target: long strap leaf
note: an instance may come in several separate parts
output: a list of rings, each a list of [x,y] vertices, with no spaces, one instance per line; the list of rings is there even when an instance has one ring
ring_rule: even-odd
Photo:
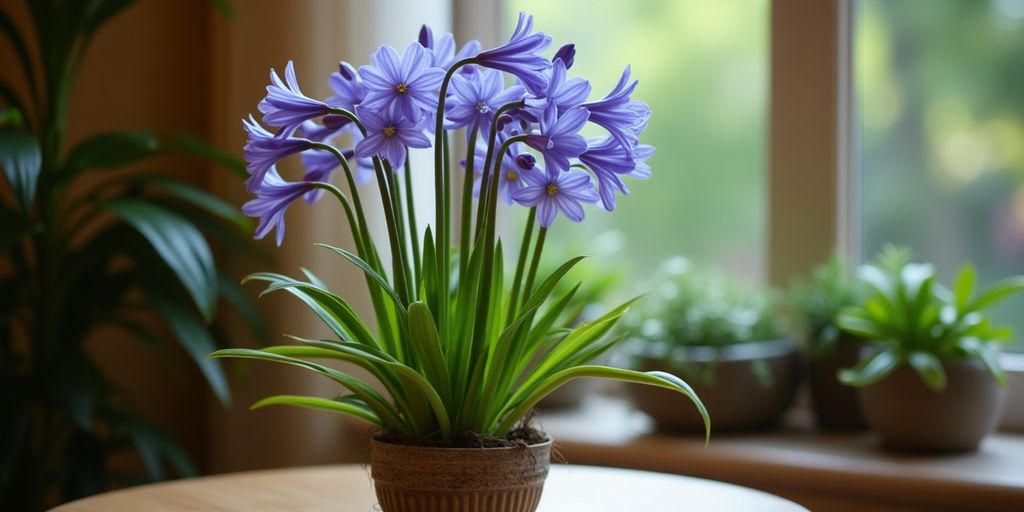
[[[249,409],[256,409],[272,405],[288,405],[348,414],[360,418],[383,428],[386,427],[376,413],[363,402],[357,399],[353,400],[349,399],[345,400],[338,399],[332,400],[319,397],[295,395],[274,395],[260,400],[252,405]],[[350,395],[342,398],[354,398],[354,395]]]

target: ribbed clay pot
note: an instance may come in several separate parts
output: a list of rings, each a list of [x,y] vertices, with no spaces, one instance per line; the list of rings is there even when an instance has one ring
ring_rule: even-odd
[[[534,512],[538,506],[549,467],[552,440],[533,445],[502,448],[438,448],[393,444],[374,439],[371,446],[371,473],[382,512]]]
[[[982,439],[993,430],[999,420],[1005,402],[1006,392],[982,364],[974,361],[943,362],[948,384],[942,392],[936,392],[927,387],[915,370],[905,365],[877,383],[859,389],[859,396],[868,426],[880,435],[883,447],[900,451],[931,452],[937,453],[971,451],[976,450]]]
[[[664,371],[675,374],[689,383],[707,408],[715,432],[749,430],[769,427],[775,424],[794,399],[799,378],[799,356],[796,343],[788,339],[747,343],[718,348],[708,347],[688,347],[678,357],[683,363],[675,363],[653,358],[641,358],[641,369],[645,371]],[[703,421],[691,403],[676,392],[649,386],[628,386],[635,406],[652,417],[660,429],[702,433],[704,429]],[[767,373],[770,384],[766,386],[758,371]],[[703,378],[711,373],[714,377],[712,382]]]
[[[843,384],[838,379],[837,374],[839,370],[855,366],[859,360],[859,355],[866,342],[861,338],[843,334],[833,348],[827,352],[809,355],[808,374],[813,407],[819,428],[830,430],[841,430],[848,431],[865,429],[866,425],[857,394],[857,389]]]

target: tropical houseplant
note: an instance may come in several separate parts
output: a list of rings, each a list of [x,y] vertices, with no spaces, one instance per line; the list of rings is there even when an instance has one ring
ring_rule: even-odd
[[[1024,276],[1012,277],[975,292],[975,271],[970,263],[960,266],[951,290],[938,283],[934,265],[910,262],[909,251],[889,246],[884,250],[877,263],[860,267],[858,275],[871,291],[860,305],[844,309],[837,318],[838,325],[846,331],[874,341],[874,346],[866,351],[858,366],[840,371],[840,381],[857,387],[868,425],[880,434],[884,446],[896,449],[924,451],[962,451],[976,449],[981,440],[996,426],[1005,398],[1005,376],[998,362],[998,344],[1012,338],[1010,327],[996,325],[985,310],[1000,301],[1024,289]]]
[[[837,374],[840,369],[852,366],[859,362],[860,352],[866,341],[859,336],[842,331],[836,323],[836,317],[841,309],[860,303],[864,293],[863,285],[853,277],[852,273],[838,256],[833,256],[829,261],[816,267],[808,279],[795,283],[789,294],[789,304],[801,329],[806,349],[806,369],[813,407],[819,427],[832,430],[855,430],[865,428],[856,390],[839,382]]]
[[[683,258],[674,258],[664,262],[656,294],[643,300],[643,309],[628,322],[630,339],[626,349],[640,369],[676,372],[688,381],[698,393],[715,419],[716,431],[738,430],[762,427],[772,424],[789,406],[794,396],[799,376],[797,346],[792,340],[784,338],[773,310],[774,300],[770,294],[758,293],[740,285],[718,270],[698,268]],[[695,430],[701,427],[701,419],[672,401],[657,389],[633,388],[630,393],[638,407],[653,417],[659,427],[674,430]]]
[[[5,74],[0,83],[0,160],[5,184],[0,199],[0,375],[0,503],[9,510],[42,510],[55,499],[68,500],[146,479],[134,474],[114,474],[108,464],[110,457],[134,450],[141,458],[151,480],[161,480],[171,466],[179,475],[195,475],[194,465],[171,437],[135,412],[122,390],[112,383],[91,348],[100,328],[121,330],[121,337],[161,351],[176,343],[195,360],[217,397],[226,402],[229,395],[219,363],[203,357],[220,344],[214,319],[221,297],[238,304],[256,326],[260,320],[237,284],[219,273],[206,234],[244,249],[252,245],[245,235],[250,221],[226,203],[164,172],[121,172],[121,167],[169,153],[185,153],[210,158],[244,174],[244,164],[211,149],[186,134],[138,132],[97,133],[69,148],[66,133],[69,98],[78,71],[95,33],[133,2],[129,0],[85,0],[73,2],[27,1],[31,27],[19,28],[6,10],[0,10],[0,32],[14,51],[21,77]]]
[[[531,510],[536,506],[547,470],[551,440],[522,420],[539,400],[566,382],[579,377],[609,378],[667,388],[692,399],[707,424],[707,414],[693,390],[682,380],[664,372],[642,372],[586,364],[618,341],[606,336],[631,302],[576,327],[555,327],[576,289],[552,297],[558,282],[581,258],[572,258],[545,276],[537,271],[550,226],[559,215],[578,222],[584,218],[583,203],[600,202],[611,211],[627,176],[646,178],[650,172],[644,161],[654,150],[638,142],[650,112],[644,103],[630,98],[636,86],[627,68],[610,94],[588,103],[590,84],[584,79],[567,77],[575,56],[573,45],[562,46],[551,60],[540,55],[552,38],[533,30],[533,19],[522,14],[510,41],[486,52],[474,41],[457,51],[451,33],[436,37],[428,27],[401,54],[386,45],[371,56],[371,64],[357,69],[344,61],[328,81],[336,94],[322,102],[301,93],[292,63],[286,66],[283,80],[273,70],[267,95],[259,105],[263,123],[277,129],[273,134],[252,118],[244,121],[247,133],[248,189],[256,195],[242,210],[261,219],[256,234],[260,238],[276,228],[280,243],[286,209],[301,197],[314,202],[324,195],[340,201],[355,249],[321,246],[362,270],[373,306],[374,321],[365,320],[310,272],[299,278],[260,272],[247,279],[267,283],[266,293],[284,290],[306,303],[333,332],[333,339],[292,338],[298,344],[217,351],[211,357],[251,358],[301,367],[336,381],[348,394],[332,397],[274,395],[253,405],[287,404],[338,412],[362,418],[382,429],[371,445],[372,474],[383,510],[450,510]],[[433,148],[434,220],[424,230],[413,203],[425,191],[414,188],[408,148]],[[528,216],[516,257],[506,257],[497,229],[497,212],[524,205]],[[467,145],[461,195],[454,197],[450,134],[459,129]],[[365,201],[375,192],[384,211],[387,251],[379,246],[367,220]],[[343,360],[363,368],[381,383],[384,393],[348,373],[320,364],[314,359]],[[287,182],[274,167],[280,160],[299,153],[307,168],[301,179]],[[577,133],[588,120],[609,132],[607,137],[589,142]],[[339,169],[347,190],[329,183]],[[506,88],[504,74],[515,76],[516,83]]]

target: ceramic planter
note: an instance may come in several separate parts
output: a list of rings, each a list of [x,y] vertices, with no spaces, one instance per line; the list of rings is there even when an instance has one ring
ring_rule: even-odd
[[[799,377],[799,358],[796,344],[791,339],[740,344],[717,349],[710,347],[688,347],[677,357],[686,364],[678,364],[650,358],[640,360],[643,371],[659,370],[674,373],[690,383],[707,408],[712,421],[712,427],[715,432],[746,430],[773,426],[793,401]],[[676,393],[658,388],[643,386],[630,386],[629,390],[637,407],[652,417],[660,428],[703,433],[704,428],[702,420],[691,404]],[[714,375],[713,381],[704,377]]]
[[[552,442],[503,448],[439,448],[394,444],[374,439],[371,446],[371,473],[382,512],[532,512],[537,508],[548,472]]]
[[[983,438],[993,430],[999,420],[1006,397],[1006,389],[1001,387],[982,364],[974,361],[943,362],[947,378],[946,388],[942,392],[931,391],[913,369],[905,365],[877,383],[859,389],[859,396],[868,426],[880,435],[883,446],[893,450],[927,452],[954,452],[975,450]]]
[[[864,430],[866,426],[855,388],[840,383],[837,376],[839,370],[855,366],[859,360],[859,355],[866,342],[862,339],[843,334],[831,351],[820,354],[811,354],[809,358],[808,377],[814,411],[820,428],[828,430]]]

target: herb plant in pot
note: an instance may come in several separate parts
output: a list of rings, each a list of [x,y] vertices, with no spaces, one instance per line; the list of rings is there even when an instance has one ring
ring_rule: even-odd
[[[297,344],[217,351],[211,356],[256,359],[301,367],[332,379],[348,392],[336,397],[273,395],[253,405],[288,404],[354,415],[380,427],[371,449],[372,474],[382,510],[530,511],[536,508],[548,467],[551,439],[522,421],[538,401],[560,386],[578,377],[607,378],[667,388],[693,401],[708,427],[707,413],[688,383],[665,372],[643,372],[587,364],[618,341],[606,336],[631,303],[624,304],[593,320],[570,328],[554,327],[574,293],[554,294],[557,283],[581,258],[572,258],[548,274],[537,272],[548,230],[559,215],[581,222],[584,215],[581,203],[599,202],[611,211],[624,176],[648,177],[645,159],[653,150],[637,141],[650,113],[645,104],[630,98],[636,85],[627,72],[607,96],[586,103],[590,85],[582,78],[566,78],[575,53],[571,44],[558,49],[552,61],[540,55],[552,39],[532,29],[533,19],[522,14],[509,43],[482,52],[474,41],[455,53],[451,34],[435,37],[427,27],[401,54],[384,46],[372,56],[372,65],[355,68],[344,62],[329,81],[336,94],[323,102],[301,94],[291,63],[282,81],[275,72],[260,109],[264,123],[279,130],[274,134],[252,119],[245,122],[249,137],[245,152],[251,175],[247,188],[257,196],[243,210],[260,218],[257,237],[276,229],[281,241],[285,209],[302,197],[315,202],[321,194],[341,202],[355,250],[322,246],[363,271],[376,316],[368,322],[308,271],[302,279],[271,273],[253,274],[248,280],[268,283],[266,293],[284,290],[306,303],[333,332],[333,339],[293,339]],[[413,174],[408,148],[433,148],[435,220],[426,228],[415,216]],[[507,262],[496,228],[497,211],[525,205],[528,216],[519,249]],[[450,131],[468,142],[462,192],[453,202]],[[368,226],[365,204],[376,193],[386,222],[386,253]],[[286,181],[274,167],[281,158],[301,153],[308,169],[299,181]],[[342,360],[367,370],[384,391],[354,376],[315,360]],[[589,142],[577,133],[588,120],[608,131],[609,136]],[[346,182],[346,191],[329,182],[336,170]],[[506,89],[503,72],[518,80]],[[354,147],[339,147],[344,140],[356,140]],[[363,174],[368,182],[364,189],[356,185]],[[457,232],[451,217],[460,216]]]
[[[626,349],[643,371],[667,371],[683,376],[699,394],[715,421],[716,431],[745,430],[773,425],[794,399],[799,376],[799,358],[796,344],[793,340],[782,338],[772,311],[770,298],[743,288],[718,271],[695,269],[684,258],[670,260],[664,265],[663,284],[655,295],[644,299],[644,310],[630,318],[631,337]],[[694,431],[702,428],[703,420],[656,389],[631,388],[630,392],[637,407],[652,416],[660,429]]]
[[[860,306],[844,309],[837,318],[839,326],[846,331],[875,341],[875,346],[865,350],[863,361],[855,367],[841,371],[839,377],[844,383],[859,387],[859,395],[868,425],[880,435],[883,446],[900,450],[946,452],[974,450],[997,423],[1005,400],[1005,376],[999,365],[997,345],[1013,336],[1010,328],[996,325],[984,311],[999,301],[1024,289],[1024,276],[1017,276],[997,283],[975,294],[975,271],[970,264],[962,265],[950,290],[937,283],[934,267],[929,264],[907,263],[906,252],[898,252],[890,248],[883,255],[879,264],[862,266],[858,275],[870,288],[869,295]]]
[[[796,283],[790,294],[790,303],[802,327],[807,353],[806,369],[813,407],[819,427],[832,430],[858,430],[866,428],[856,390],[841,383],[837,376],[838,370],[856,365],[866,341],[859,336],[840,330],[835,320],[841,309],[858,304],[863,296],[863,285],[848,274],[846,267],[838,257],[834,257],[829,261],[817,267],[807,281]]]

